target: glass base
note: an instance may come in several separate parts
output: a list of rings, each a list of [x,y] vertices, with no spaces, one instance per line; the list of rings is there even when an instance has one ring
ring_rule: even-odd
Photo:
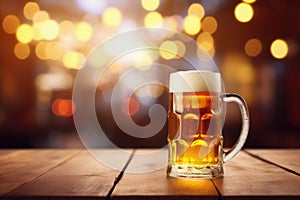
[[[176,178],[191,179],[210,179],[215,178],[222,177],[224,173],[222,165],[218,165],[200,166],[180,165],[169,164],[167,170],[167,176]]]

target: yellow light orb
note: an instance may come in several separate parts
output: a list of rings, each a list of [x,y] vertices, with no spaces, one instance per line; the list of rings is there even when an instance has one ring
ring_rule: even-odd
[[[277,39],[273,41],[270,48],[271,53],[273,57],[278,59],[282,59],[286,57],[289,51],[289,48],[287,42],[282,39]]]
[[[20,22],[17,16],[13,15],[7,15],[4,19],[2,23],[2,26],[5,32],[9,34],[13,34],[16,33],[17,28],[20,26]]]
[[[210,42],[206,41],[205,40],[202,44],[201,42],[201,47],[208,52],[210,50],[213,48],[214,48],[214,44]]]
[[[22,43],[30,43],[32,41],[33,37],[33,30],[31,26],[27,24],[23,24],[17,28],[16,35],[17,40]]]
[[[214,39],[213,39],[212,35],[206,32],[202,32],[202,33],[198,35],[197,40],[198,43],[201,44],[205,42],[208,42],[213,44],[214,43]]]
[[[246,3],[249,3],[250,4],[255,2],[257,0],[242,0]]]
[[[47,60],[46,49],[48,42],[42,41],[38,43],[35,48],[35,53],[38,58],[42,60]]]
[[[39,23],[35,23],[37,24],[33,24],[32,29],[33,27],[33,40],[39,41],[43,39],[41,32],[42,27],[41,25],[43,24]]]
[[[159,0],[141,0],[142,7],[146,10],[148,11],[152,11],[156,10],[159,6],[160,2]]]
[[[117,8],[113,7],[108,7],[108,8],[104,10],[102,17],[103,22],[105,25],[115,27],[120,25],[122,20],[122,15],[121,11]]]
[[[91,25],[85,22],[81,22],[77,24],[75,28],[75,35],[76,39],[80,42],[86,42],[90,40],[93,34],[93,30]]]
[[[40,10],[39,5],[35,2],[27,2],[23,9],[23,13],[25,17],[26,18],[30,20],[32,20],[35,13],[36,13]]]
[[[56,42],[50,42],[46,44],[45,50],[46,56],[48,59],[57,60],[61,58],[63,54],[63,48],[60,43]]]
[[[176,43],[177,49],[177,54],[175,58],[178,58],[176,59],[183,57],[186,51],[186,47],[184,43],[182,41],[178,40],[174,41],[175,45]]]
[[[179,32],[183,30],[183,18],[181,16],[177,15],[175,15],[168,17],[164,17],[163,20],[163,27],[169,29],[177,31],[179,31]]]
[[[200,32],[201,28],[200,18],[199,20],[199,18],[192,15],[187,15],[189,16],[186,16],[183,23],[184,29],[185,32],[190,35],[195,35]]]
[[[41,23],[45,21],[50,19],[48,12],[44,11],[39,11],[35,13],[32,19],[34,23]]]
[[[244,49],[247,55],[252,57],[256,56],[260,54],[262,50],[262,45],[260,41],[261,40],[259,40],[255,38],[248,40],[245,45]]]
[[[198,3],[194,3],[191,5],[190,6],[188,10],[188,15],[194,16],[199,18],[201,20],[204,16],[205,15],[205,11],[202,5]]]
[[[147,14],[144,19],[144,23],[145,27],[160,27],[163,23],[163,18],[161,14],[157,12],[151,12]]]
[[[75,26],[74,25],[71,21],[65,20],[66,21],[62,21],[59,25],[60,35],[70,35],[72,33]]]
[[[209,57],[206,55],[214,56],[215,52],[214,43],[214,39],[211,34],[210,34],[206,32],[202,32],[202,33],[198,35],[197,39],[198,45],[199,43],[198,50],[198,56],[204,59],[208,59]]]
[[[169,41],[165,41],[160,45],[159,52],[161,57],[167,60],[174,59],[177,55],[178,51],[176,43],[173,41],[171,41],[167,40]]]
[[[217,29],[217,22],[215,18],[210,16],[208,16],[204,18],[202,22],[202,27],[203,31],[207,32],[211,34],[215,32]]]
[[[14,53],[17,58],[21,60],[23,60],[27,58],[30,54],[30,48],[28,44],[21,43],[17,43],[14,48]]]
[[[40,32],[42,37],[46,40],[53,40],[58,36],[59,32],[59,28],[58,23],[54,20],[47,20],[42,23],[40,29],[41,27]]]
[[[246,3],[240,3],[235,7],[234,14],[235,16],[238,21],[243,23],[248,22],[253,18],[254,12],[252,6]]]
[[[164,18],[163,21],[164,27],[171,30],[178,31],[178,26],[176,20],[172,17],[166,17],[168,18]]]
[[[85,57],[82,53],[74,51],[69,51],[68,53],[67,51],[63,57],[63,63],[65,66],[66,67],[72,69],[80,69],[81,67],[81,65]]]

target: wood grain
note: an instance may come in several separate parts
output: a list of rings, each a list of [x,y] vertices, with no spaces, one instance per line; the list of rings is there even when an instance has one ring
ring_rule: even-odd
[[[84,199],[88,198],[105,199],[108,192],[112,186],[116,177],[118,176],[119,172],[103,165],[96,160],[86,151],[82,151],[82,152],[49,172],[21,186],[9,193],[6,197],[10,197],[45,198],[49,199],[56,198],[76,197],[78,199],[82,198]]]
[[[103,164],[94,159],[87,150],[47,150],[37,149],[33,150],[0,150],[0,199],[68,199],[72,198],[81,199],[194,199],[300,199],[300,176],[287,168],[295,171],[299,169],[299,156],[300,150],[248,150],[240,152],[236,157],[224,165],[225,173],[223,178],[208,180],[187,180],[170,178],[166,178],[166,168],[167,150],[160,151],[150,154],[154,150],[136,150],[130,160],[131,150],[126,150],[122,154],[118,151],[102,149],[93,151],[93,154],[110,161]],[[113,170],[118,162],[120,168],[126,167],[125,171]]]
[[[216,186],[220,192],[223,199],[246,199],[255,198],[262,199],[266,198],[284,199],[288,197],[291,198],[299,199],[300,193],[300,177],[296,175],[290,173],[280,168],[253,157],[243,152],[239,152],[237,156],[227,163],[225,165],[225,174],[223,178],[213,180]]]
[[[4,158],[10,154],[12,154],[16,152],[16,149],[12,150],[14,149],[0,149],[0,161],[4,159],[6,159]]]
[[[300,149],[258,149],[252,150],[250,149],[246,151],[258,157],[269,161],[283,167],[298,173],[299,175],[300,173]]]
[[[166,166],[163,166],[162,168],[155,171],[151,171],[151,168],[156,168],[159,166],[157,160],[163,159],[167,159],[166,155],[166,151],[161,153],[161,158],[145,159],[141,157],[137,156],[140,152],[147,153],[147,150],[137,150],[128,168],[134,169],[133,163],[137,164],[136,165],[137,169],[142,168],[146,169],[150,172],[138,173],[137,174],[131,173],[125,173],[116,188],[112,195],[112,199],[141,199],[139,198],[155,199],[218,199],[218,194],[211,180],[187,180],[171,178],[166,178]]]
[[[77,150],[55,150],[57,151],[49,150],[43,150],[1,150],[0,161],[0,195],[5,194],[23,184],[31,181],[40,175],[45,173],[71,157],[79,151]]]

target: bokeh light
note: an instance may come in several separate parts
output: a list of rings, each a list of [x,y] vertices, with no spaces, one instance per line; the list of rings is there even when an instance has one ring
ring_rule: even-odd
[[[256,56],[260,54],[262,50],[262,45],[260,41],[261,40],[259,40],[255,38],[248,40],[245,45],[244,49],[247,55],[252,57]]]
[[[14,15],[8,15],[3,19],[2,26],[5,32],[9,34],[12,34],[16,33],[17,28],[20,26],[20,22],[18,17]]]
[[[144,23],[145,27],[160,27],[163,23],[163,18],[161,14],[157,12],[151,12],[147,14],[144,19]]]
[[[110,26],[115,27],[120,25],[122,21],[122,15],[121,11],[117,8],[113,7],[109,7],[105,9],[102,16],[103,23],[108,26]]]
[[[35,48],[35,53],[38,58],[42,60],[46,60],[47,59],[46,50],[46,49],[48,42],[42,41],[38,43]]]
[[[199,34],[197,38],[197,41],[200,46],[205,50],[208,51],[212,49],[213,47],[214,49],[214,40],[212,36],[208,33],[207,32],[203,32]]]
[[[141,0],[142,7],[146,10],[148,11],[152,11],[156,10],[159,6],[160,4],[160,0]]]
[[[39,3],[33,2],[27,2],[25,6],[24,5],[23,13],[25,17],[26,18],[30,20],[32,20],[34,15],[40,10],[40,8],[38,4]]]
[[[63,72],[58,72],[42,73],[38,74],[35,79],[35,83],[36,87],[39,91],[48,92],[50,93],[54,91],[67,90],[71,88],[72,88],[73,80],[73,79],[72,75],[69,74],[62,71]]]
[[[82,53],[74,51],[68,51],[68,53],[67,51],[63,57],[63,62],[65,66],[65,67],[73,69],[80,69],[81,67],[82,62],[84,61],[85,57]]]
[[[186,47],[184,43],[182,41],[178,40],[174,41],[175,45],[176,43],[177,48],[177,52],[176,52],[177,54],[175,58],[179,58],[183,57],[186,51]]]
[[[59,28],[57,22],[53,20],[50,20],[50,16],[49,16],[48,12],[44,11],[39,11],[35,13],[32,19],[33,21],[32,30],[33,28],[33,39],[37,41],[39,41],[43,39],[47,40],[51,40],[56,38],[58,36],[59,30],[58,32]]]
[[[199,18],[193,15],[189,15],[185,17],[184,20],[183,24],[184,30],[187,34],[191,35],[195,35],[199,33],[201,29],[201,23]]]
[[[43,38],[42,33],[41,35],[41,31],[42,27],[41,28],[42,23],[36,23],[35,25],[34,23],[32,27],[33,31],[33,40],[38,41],[42,40]]]
[[[288,45],[286,41],[282,39],[277,39],[273,41],[270,48],[271,53],[273,57],[278,59],[282,59],[286,57],[289,51]]]
[[[246,3],[239,3],[235,8],[234,13],[235,17],[238,21],[243,23],[248,22],[253,18],[254,12],[252,6]]]
[[[30,54],[30,48],[28,44],[21,43],[17,43],[14,48],[14,53],[17,58],[23,60],[27,58]]]
[[[50,19],[49,15],[47,11],[39,11],[35,13],[32,19],[35,24],[45,22],[45,21]]]
[[[53,113],[58,116],[68,117],[72,116],[75,110],[75,105],[73,101],[69,99],[57,99],[52,103],[51,108]]]
[[[205,11],[202,5],[198,3],[193,3],[193,5],[192,3],[188,9],[188,15],[196,17],[200,19],[200,20],[204,17],[205,13]]]
[[[160,45],[159,52],[161,57],[167,60],[169,60],[175,58],[177,55],[178,49],[176,43],[173,41],[171,41],[167,40],[169,41],[165,41]]]
[[[178,30],[178,26],[175,18],[171,17],[167,17],[163,19],[163,26],[168,29],[176,31]]]
[[[86,42],[91,39],[91,38],[93,34],[93,30],[90,24],[89,24],[85,22],[81,22],[77,24],[75,28],[75,35],[76,39],[80,42]]]
[[[54,42],[50,42],[46,44],[45,51],[46,57],[49,59],[56,60],[60,59],[63,55],[63,48],[59,42],[56,42],[52,41]]]
[[[256,0],[243,0],[243,2],[247,3],[251,3],[249,4],[256,2]]]
[[[217,30],[217,26],[218,26],[217,22],[215,18],[211,16],[208,16],[204,18],[202,22],[202,30],[211,34],[212,34]]]
[[[226,87],[226,90],[229,91],[233,90],[240,94],[240,95],[246,99],[247,99],[247,103],[250,104],[254,102],[257,98],[253,90],[254,90],[253,83],[254,85],[257,80],[257,74],[256,68],[251,61],[246,55],[239,53],[232,52],[228,52],[225,56],[222,61],[222,68],[223,66],[222,74],[223,80],[227,83],[229,87]]]
[[[174,16],[166,17],[162,20],[164,20],[163,24],[165,28],[177,31],[182,31],[183,29],[183,19],[182,17],[177,15],[172,15]]]
[[[73,32],[73,30],[75,27],[74,23],[68,20],[65,20],[60,23],[59,24],[59,34],[60,36],[71,35]]]
[[[16,38],[17,38],[19,42],[24,43],[28,43],[32,41],[33,37],[33,30],[31,26],[27,24],[23,24],[17,28],[16,34]]]
[[[47,20],[42,23],[41,22],[40,31],[41,35],[43,39],[48,40],[53,40],[58,36],[59,32],[59,28],[58,23],[54,20],[50,20],[52,19],[48,20]]]
[[[207,56],[207,54],[211,56],[212,57],[214,56],[215,52],[214,43],[214,39],[211,34],[210,34],[207,32],[203,32],[199,34],[196,40],[199,45],[198,48],[197,54],[199,58],[204,59],[209,59],[209,56]]]

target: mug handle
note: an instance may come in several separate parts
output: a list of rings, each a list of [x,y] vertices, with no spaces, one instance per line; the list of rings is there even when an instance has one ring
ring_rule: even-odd
[[[223,155],[223,162],[225,163],[232,159],[242,148],[247,138],[248,133],[249,129],[250,121],[249,117],[249,113],[246,102],[245,101],[242,97],[236,94],[225,94],[222,99],[224,103],[234,102],[238,104],[240,109],[242,120],[242,125],[240,135],[237,141],[233,147],[227,151],[225,152],[224,150]]]

